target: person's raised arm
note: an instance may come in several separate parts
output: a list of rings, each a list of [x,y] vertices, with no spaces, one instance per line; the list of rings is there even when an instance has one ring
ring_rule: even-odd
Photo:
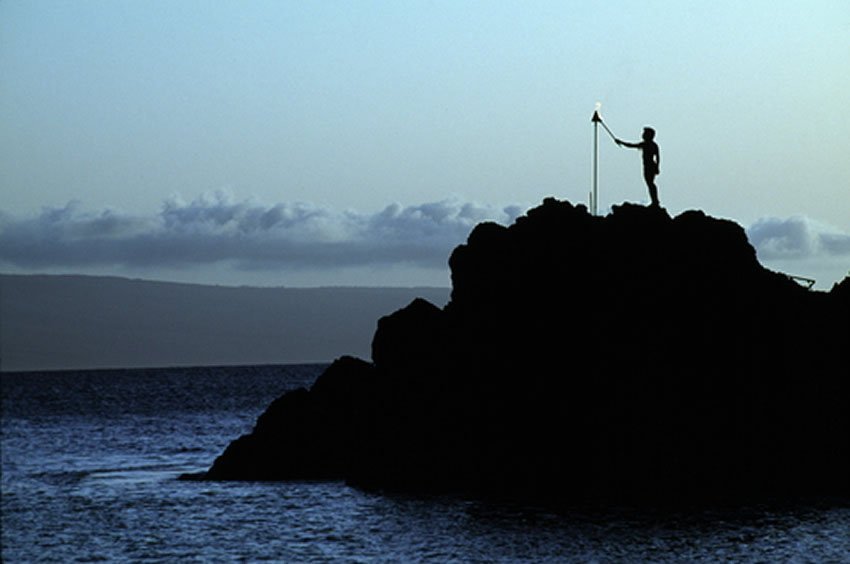
[[[624,141],[620,139],[615,139],[615,142],[620,146],[624,146],[630,148],[640,148],[641,144],[642,143],[633,143]]]

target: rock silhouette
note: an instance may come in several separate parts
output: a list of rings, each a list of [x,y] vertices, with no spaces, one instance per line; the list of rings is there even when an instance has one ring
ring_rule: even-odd
[[[290,392],[275,401],[258,420],[253,432],[234,441],[199,480],[247,480],[343,479],[358,487],[383,490],[487,496],[556,504],[601,499],[616,501],[749,498],[850,494],[850,355],[850,277],[826,292],[809,291],[783,275],[762,268],[740,225],[690,210],[672,219],[662,208],[622,204],[606,217],[593,217],[584,207],[549,198],[508,227],[482,222],[451,255],[452,298],[443,310],[421,299],[378,321],[370,363],[346,356],[335,361],[310,389]]]

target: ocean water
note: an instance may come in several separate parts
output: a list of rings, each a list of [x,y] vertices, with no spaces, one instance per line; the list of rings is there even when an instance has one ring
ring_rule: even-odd
[[[460,499],[378,495],[361,491],[338,482],[266,483],[206,483],[177,481],[178,474],[204,470],[232,439],[250,430],[258,414],[284,390],[309,385],[324,367],[320,365],[276,366],[2,374],[2,561],[7,562],[177,561],[394,562],[637,562],[751,561],[768,562],[850,562],[850,507],[820,502],[791,506],[765,506],[685,512],[639,511],[622,507],[586,508],[557,512],[537,508]]]

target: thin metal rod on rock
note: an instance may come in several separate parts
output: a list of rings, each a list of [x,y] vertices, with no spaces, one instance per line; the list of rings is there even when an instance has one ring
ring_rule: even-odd
[[[598,123],[602,120],[598,118],[598,113],[595,112],[592,120],[594,124],[594,133],[593,174],[592,191],[590,197],[590,211],[593,216],[597,215],[598,182]]]

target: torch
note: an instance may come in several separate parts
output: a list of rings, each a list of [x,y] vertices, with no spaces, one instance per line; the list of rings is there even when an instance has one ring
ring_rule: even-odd
[[[594,125],[594,141],[592,184],[592,189],[589,200],[592,215],[598,215],[598,127],[600,123],[610,136],[616,143],[616,138],[600,116],[599,111],[601,108],[601,103],[597,102],[591,121]]]

